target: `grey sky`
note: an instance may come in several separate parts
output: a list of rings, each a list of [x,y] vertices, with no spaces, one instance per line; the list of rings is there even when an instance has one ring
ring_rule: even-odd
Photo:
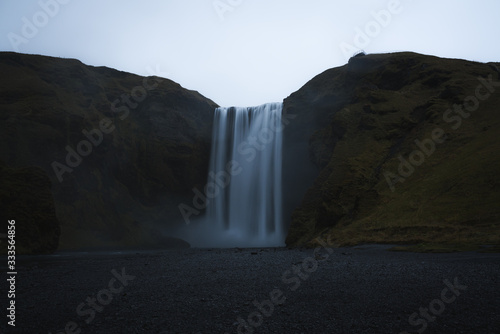
[[[500,61],[499,26],[500,0],[344,0],[150,0],[146,1],[106,0],[0,0],[0,50],[76,58],[89,65],[102,65],[143,75],[153,72],[171,79],[190,89],[196,90],[223,106],[249,106],[281,100],[298,89],[313,77],[327,69],[345,64],[353,49],[363,49],[368,53],[411,51],[445,57],[484,61]],[[24,28],[27,20],[36,30]],[[377,23],[374,12],[380,14]],[[45,11],[40,3],[47,3]],[[365,36],[359,36],[359,28]]]

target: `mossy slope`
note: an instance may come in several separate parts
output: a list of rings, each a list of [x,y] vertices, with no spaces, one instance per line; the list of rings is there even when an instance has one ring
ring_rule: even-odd
[[[338,245],[350,245],[362,243],[389,243],[410,244],[430,242],[439,243],[500,244],[500,141],[497,130],[500,125],[500,93],[499,64],[439,58],[412,53],[396,53],[354,57],[345,66],[328,70],[313,79],[285,100],[284,111],[297,116],[286,130],[285,138],[305,134],[309,140],[308,158],[317,166],[317,177],[303,198],[301,205],[293,212],[287,245],[309,245],[317,236],[328,237]],[[491,93],[470,116],[458,117],[456,113],[446,114],[447,110],[465,102],[470,108],[477,89],[481,84],[480,78],[490,79],[497,84]],[[420,163],[416,151],[421,151],[416,142],[431,139],[435,130],[441,129],[446,139],[424,155]],[[398,174],[401,158],[419,163],[413,169],[402,169],[405,178]],[[399,175],[402,182],[394,183],[393,175]],[[479,94],[486,95],[488,88],[481,88]],[[307,157],[297,155],[297,163]]]

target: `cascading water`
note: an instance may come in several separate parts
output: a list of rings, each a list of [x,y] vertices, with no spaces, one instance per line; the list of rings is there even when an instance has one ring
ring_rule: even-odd
[[[285,234],[282,217],[282,135],[283,127],[281,119],[282,113],[282,103],[270,103],[258,107],[242,108],[235,107],[227,108],[217,108],[215,112],[210,164],[207,188],[207,208],[205,216],[200,223],[196,238],[189,238],[192,245],[196,247],[265,247],[284,246]]]

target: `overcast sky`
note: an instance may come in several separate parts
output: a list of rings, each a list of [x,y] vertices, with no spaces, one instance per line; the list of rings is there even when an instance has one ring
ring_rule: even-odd
[[[356,50],[363,49],[368,53],[411,51],[445,57],[466,59],[485,62],[500,61],[499,25],[500,1],[496,0],[306,0],[43,0],[0,0],[0,50],[75,58],[89,65],[106,66],[142,75],[156,74],[172,79],[188,89],[196,90],[223,106],[251,106],[269,102],[281,101],[316,75],[329,68],[343,65]]]

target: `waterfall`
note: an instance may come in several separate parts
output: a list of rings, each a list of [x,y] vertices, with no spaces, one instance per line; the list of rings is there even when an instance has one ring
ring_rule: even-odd
[[[207,192],[207,207],[205,216],[202,221],[203,231],[196,241],[191,241],[193,246],[204,247],[265,247],[284,246],[285,236],[282,213],[282,103],[270,103],[256,107],[242,108],[237,107],[225,108],[217,108],[215,112]]]

